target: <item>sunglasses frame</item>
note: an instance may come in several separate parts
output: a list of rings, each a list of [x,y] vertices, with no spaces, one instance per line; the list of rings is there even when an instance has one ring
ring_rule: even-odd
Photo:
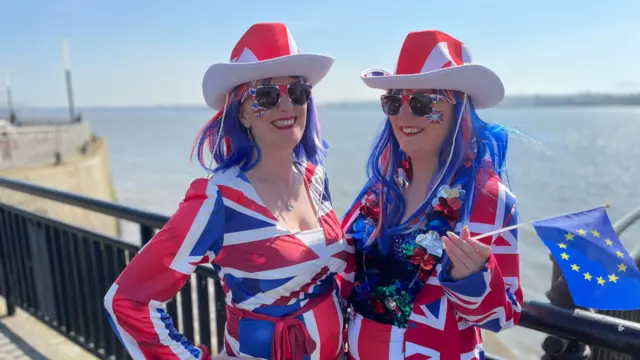
[[[264,111],[272,109],[277,107],[282,99],[282,95],[286,93],[290,99],[293,106],[303,106],[307,104],[309,99],[311,95],[312,86],[308,83],[304,83],[294,82],[294,83],[279,85],[260,85],[248,88],[241,99],[241,103],[245,101],[249,97],[253,97],[254,103],[252,107],[254,111]],[[279,92],[278,93],[278,102],[274,105],[270,107],[265,107],[260,105],[256,95],[259,88],[277,88]],[[309,96],[303,104],[299,104],[294,101],[289,94],[289,90],[293,85],[297,86],[308,87],[309,92]]]
[[[412,114],[415,116],[427,118],[434,118],[431,120],[439,120],[432,117],[440,117],[443,115],[438,111],[434,111],[434,106],[438,103],[443,101],[448,103],[455,104],[455,100],[439,94],[428,93],[424,93],[412,94],[409,95],[405,94],[394,94],[390,93],[382,94],[380,98],[382,109],[385,114],[389,116],[395,116],[399,114],[401,109],[405,105],[409,105],[409,108]],[[416,114],[411,106],[411,99],[427,95],[431,100],[431,111],[427,114]],[[384,103],[386,98],[393,98],[400,99],[400,106],[397,112],[392,114],[388,113],[385,108]]]

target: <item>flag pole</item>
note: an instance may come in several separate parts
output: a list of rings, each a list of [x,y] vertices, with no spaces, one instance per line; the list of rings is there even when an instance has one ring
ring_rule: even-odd
[[[546,220],[571,214],[572,213],[567,213],[565,214],[559,215],[551,217],[544,219],[535,220],[514,225],[502,228],[489,232],[481,234],[471,238],[471,239],[476,240],[489,236],[490,236],[515,229],[523,226],[532,224],[534,222]],[[606,204],[602,207],[607,208],[611,207],[610,206],[609,204]]]

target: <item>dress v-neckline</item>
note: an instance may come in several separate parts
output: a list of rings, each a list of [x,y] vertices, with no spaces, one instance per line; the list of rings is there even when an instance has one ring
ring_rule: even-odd
[[[244,181],[246,181],[255,195],[255,199],[258,199],[258,204],[264,208],[275,222],[275,226],[282,229],[295,236],[295,235],[310,232],[320,231],[320,230],[324,231],[320,217],[318,202],[318,197],[313,188],[312,183],[312,179],[308,179],[303,164],[293,162],[293,165],[302,177],[305,190],[307,193],[307,198],[311,205],[317,222],[318,222],[319,227],[303,230],[300,229],[293,231],[286,226],[266,205],[253,184],[246,174],[239,169],[238,170],[238,176],[242,177]]]

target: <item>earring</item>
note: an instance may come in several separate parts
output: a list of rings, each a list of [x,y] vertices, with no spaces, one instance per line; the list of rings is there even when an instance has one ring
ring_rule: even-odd
[[[251,127],[249,126],[250,127],[246,127],[247,132],[250,144],[253,144],[254,142],[253,136],[251,131]]]
[[[401,188],[407,188],[410,184],[412,177],[412,171],[411,160],[409,156],[401,150],[400,153],[400,162],[398,167],[394,176],[395,181],[397,186]]]

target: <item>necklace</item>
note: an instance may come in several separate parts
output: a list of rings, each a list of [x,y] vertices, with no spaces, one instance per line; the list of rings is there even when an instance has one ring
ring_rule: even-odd
[[[294,164],[293,168],[291,185],[289,185],[289,189],[295,189],[296,186],[298,182],[297,182],[299,170],[298,169],[296,165]],[[286,196],[286,202],[285,209],[288,213],[294,210],[294,206],[292,202],[292,197],[289,193],[289,196]],[[287,192],[283,190],[282,194],[287,194]]]

